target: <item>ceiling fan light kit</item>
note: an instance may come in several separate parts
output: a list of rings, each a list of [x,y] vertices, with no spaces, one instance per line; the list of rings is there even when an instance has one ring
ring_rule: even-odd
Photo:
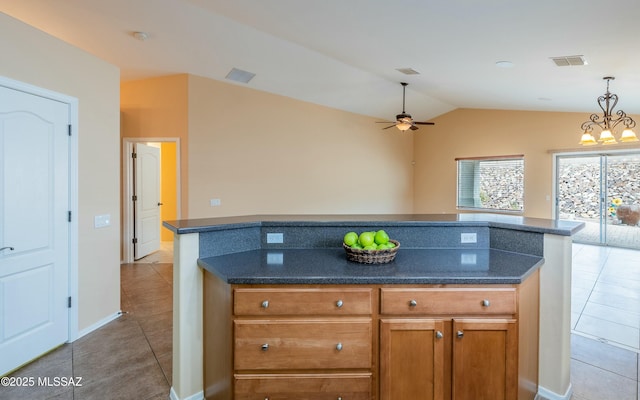
[[[583,133],[579,144],[586,146],[595,145],[599,143],[606,145],[619,143],[613,135],[614,128],[622,124],[625,128],[622,133],[619,140],[621,142],[635,142],[639,140],[632,129],[637,123],[622,110],[615,111],[616,119],[613,111],[618,101],[618,96],[609,92],[609,82],[616,78],[608,76],[603,78],[607,83],[607,89],[605,94],[598,97],[597,101],[599,106],[604,113],[602,117],[596,114],[591,114],[589,121],[584,122],[581,126]],[[592,133],[594,126],[600,127],[602,131],[598,140],[596,140]]]
[[[396,115],[396,122],[384,121],[378,121],[378,123],[389,123],[393,124],[382,129],[388,129],[394,127],[401,131],[413,130],[417,130],[419,128],[415,125],[436,125],[432,122],[423,122],[413,121],[413,120],[410,114],[406,113],[405,109],[405,105],[406,87],[409,84],[405,82],[400,82],[403,87],[403,97],[402,112]]]

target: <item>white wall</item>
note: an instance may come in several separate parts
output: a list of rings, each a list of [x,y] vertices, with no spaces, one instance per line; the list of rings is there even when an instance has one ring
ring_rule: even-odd
[[[78,248],[71,251],[77,251],[79,288],[78,293],[78,329],[82,331],[114,315],[120,308],[119,228],[117,223],[105,228],[97,229],[93,228],[93,216],[100,214],[110,214],[112,221],[120,221],[119,182],[119,128],[119,69],[89,54],[0,12],[0,47],[2,54],[0,65],[0,75],[6,77],[77,98],[79,103],[78,134]]]

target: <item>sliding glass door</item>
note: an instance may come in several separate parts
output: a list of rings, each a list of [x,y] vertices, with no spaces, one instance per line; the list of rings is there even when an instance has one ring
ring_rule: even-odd
[[[585,228],[574,236],[574,241],[584,243],[607,245],[640,249],[640,152],[608,154],[595,154],[568,156],[557,156],[556,170],[557,178],[557,218],[565,220],[576,220],[585,222]]]

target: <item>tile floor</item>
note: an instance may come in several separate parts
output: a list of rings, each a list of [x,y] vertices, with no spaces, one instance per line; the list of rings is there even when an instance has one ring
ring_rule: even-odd
[[[572,400],[640,400],[640,264],[640,251],[627,249],[573,244],[572,309],[571,377],[574,393]]]
[[[167,399],[171,384],[172,264],[159,261],[166,261],[166,254],[154,254],[133,264],[121,265],[122,287],[122,309],[128,313],[71,344],[67,344],[15,372],[12,376],[35,377],[83,376],[82,387],[66,387],[0,388],[0,400],[47,399],[105,400],[118,399],[154,400]],[[571,376],[574,392],[572,400],[640,400],[640,370],[638,333],[640,322],[640,251],[574,244],[572,312]]]

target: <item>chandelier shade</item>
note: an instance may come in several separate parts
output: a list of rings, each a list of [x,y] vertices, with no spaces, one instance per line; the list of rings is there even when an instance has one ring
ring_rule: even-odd
[[[622,110],[617,110],[614,115],[613,111],[618,101],[618,96],[609,92],[609,81],[616,79],[613,77],[604,77],[603,79],[607,81],[607,89],[605,94],[598,97],[597,102],[604,114],[601,116],[595,113],[591,115],[588,121],[584,122],[581,126],[583,133],[579,144],[588,146],[600,143],[606,145],[618,143],[614,135],[615,128],[619,126],[624,126],[624,129],[619,140],[622,142],[634,142],[639,140],[632,128],[636,127],[636,122]],[[597,142],[592,133],[595,126],[599,127],[602,131]]]

